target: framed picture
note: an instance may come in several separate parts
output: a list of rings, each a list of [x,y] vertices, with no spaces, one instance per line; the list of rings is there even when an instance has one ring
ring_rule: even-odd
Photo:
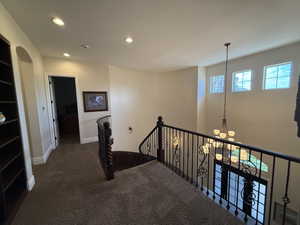
[[[83,92],[83,96],[84,110],[86,112],[105,111],[108,111],[108,105],[107,96],[107,92]]]

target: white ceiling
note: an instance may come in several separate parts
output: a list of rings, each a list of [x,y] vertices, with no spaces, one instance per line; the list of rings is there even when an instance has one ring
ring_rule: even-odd
[[[229,41],[233,43],[230,52],[231,58],[235,58],[300,40],[300,0],[0,0],[12,15],[20,26],[39,49],[42,55],[48,56],[61,57],[63,52],[69,52],[73,59],[90,60],[142,70],[171,70],[189,66],[213,64],[224,60],[225,55],[223,43]],[[60,16],[65,22],[66,26],[62,28],[53,25],[50,21],[51,16]],[[131,35],[135,41],[130,47],[123,42],[125,35]],[[83,49],[79,47],[83,42],[91,45],[91,49]]]

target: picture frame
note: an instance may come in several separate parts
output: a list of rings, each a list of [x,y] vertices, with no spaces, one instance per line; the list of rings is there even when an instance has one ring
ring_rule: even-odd
[[[89,91],[84,91],[83,94],[83,98],[84,112],[89,112],[104,111],[108,111],[108,107],[107,92]]]

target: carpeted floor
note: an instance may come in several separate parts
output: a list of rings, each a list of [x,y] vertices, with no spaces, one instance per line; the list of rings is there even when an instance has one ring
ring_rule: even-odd
[[[104,175],[98,163],[96,143],[83,145],[67,143],[57,149],[51,156],[47,164],[33,168],[36,180],[36,185],[31,193],[29,193],[14,220],[12,225],[198,225],[202,224],[211,225],[237,225],[242,223],[230,214],[203,196],[184,180],[155,160],[141,166],[118,172],[115,179],[108,182],[104,180]]]

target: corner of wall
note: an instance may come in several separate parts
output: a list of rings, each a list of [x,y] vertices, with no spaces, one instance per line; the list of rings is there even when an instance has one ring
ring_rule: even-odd
[[[27,187],[28,191],[31,191],[33,188],[35,184],[35,177],[32,175],[27,181]]]
[[[54,149],[54,146],[52,145],[50,145],[46,151],[46,152],[42,154],[44,155],[37,157],[33,157],[32,160],[33,164],[36,165],[45,164],[47,161],[50,155]]]
[[[197,87],[197,131],[199,132],[206,133],[206,68],[204,67],[198,67],[197,76],[198,74]]]

